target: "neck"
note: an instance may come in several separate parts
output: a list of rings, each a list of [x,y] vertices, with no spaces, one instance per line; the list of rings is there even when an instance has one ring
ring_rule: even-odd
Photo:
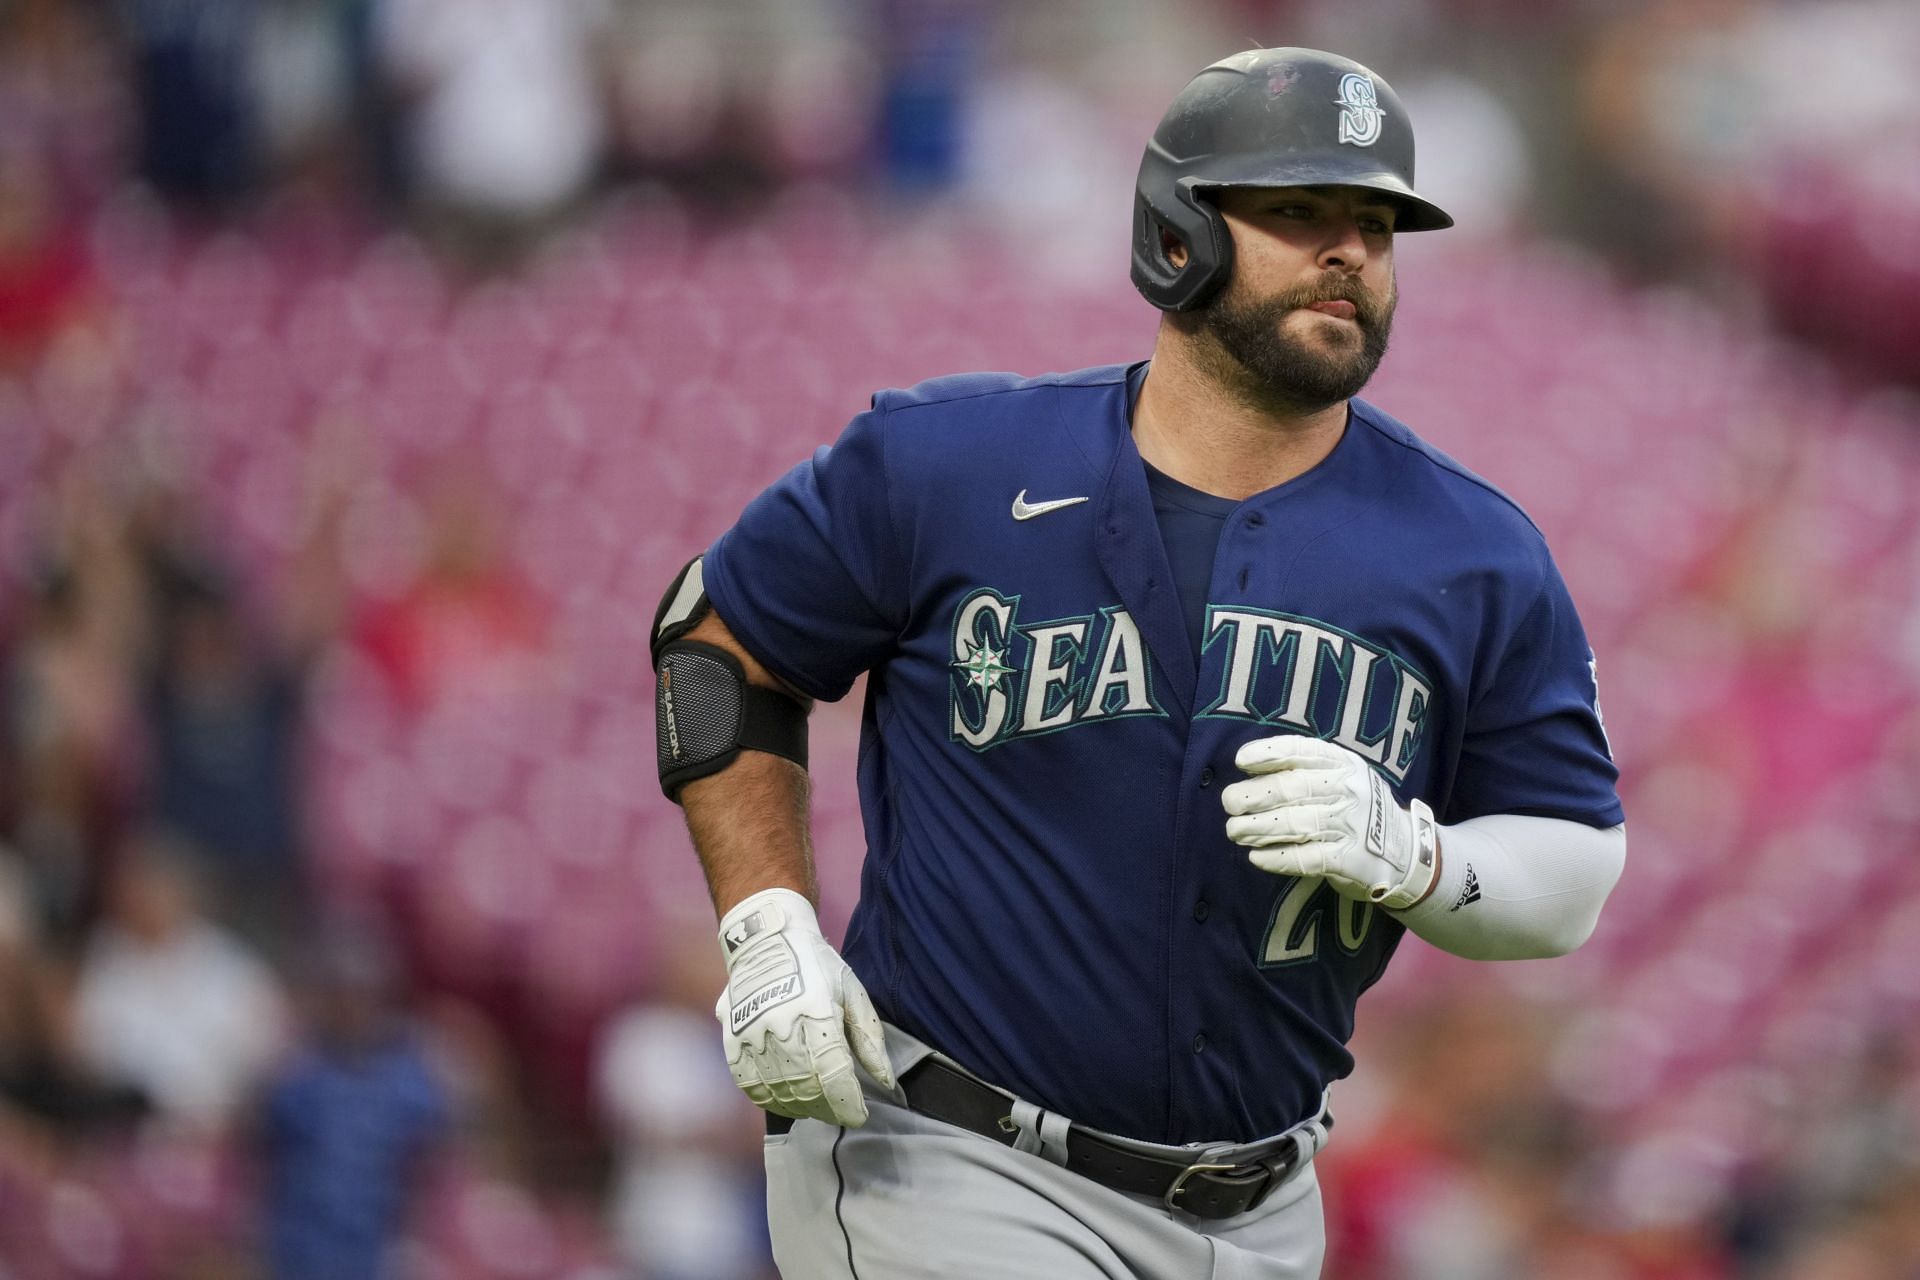
[[[1344,434],[1348,409],[1347,401],[1319,408],[1297,409],[1259,396],[1251,387],[1238,386],[1220,365],[1223,353],[1197,351],[1197,339],[1163,323],[1155,344],[1152,364],[1135,408],[1132,433],[1141,456],[1153,467],[1194,489],[1238,501],[1291,480],[1319,465],[1332,451]]]

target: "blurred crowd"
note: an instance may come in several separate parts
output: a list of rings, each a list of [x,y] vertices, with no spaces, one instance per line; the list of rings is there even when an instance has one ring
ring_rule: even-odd
[[[959,0],[0,0],[0,1279],[318,1277],[401,1276],[751,1280],[768,1275],[754,1121],[720,1062],[710,1006],[721,972],[691,851],[652,783],[643,636],[660,584],[781,466],[833,432],[873,387],[992,362],[1034,371],[1143,353],[1153,320],[1123,281],[1132,166],[1159,107],[1197,65],[1256,40],[1342,49],[1388,73],[1422,126],[1422,188],[1464,216],[1444,270],[1407,258],[1406,342],[1383,373],[1380,401],[1505,480],[1554,535],[1594,632],[1637,836],[1627,883],[1587,953],[1497,980],[1409,946],[1361,1011],[1361,1073],[1335,1093],[1339,1127],[1322,1163],[1337,1280],[1907,1280],[1920,1274],[1920,989],[1912,793],[1919,546],[1904,438],[1920,414],[1890,383],[1920,376],[1920,12],[1901,0],[1656,0],[1623,6],[1482,1],[1009,4]],[[844,921],[862,845],[847,785],[858,723],[845,705],[815,725],[826,921]],[[1576,236],[1601,262],[1545,247]]]
[[[644,1277],[753,1276],[762,1269],[750,1175],[755,1133],[712,1046],[710,999],[719,970],[706,929],[665,941],[650,972],[615,975],[646,1003],[605,1011],[590,1049],[591,1095],[573,1106],[541,1105],[540,1065],[516,1055],[512,1036],[536,1035],[520,1010],[440,979],[395,896],[325,893],[311,861],[311,769],[304,757],[314,656],[329,642],[364,654],[400,715],[421,715],[529,651],[536,626],[529,597],[485,550],[472,501],[450,496],[437,506],[428,565],[407,592],[344,612],[325,571],[294,571],[276,592],[250,591],[192,514],[189,496],[122,472],[119,492],[91,490],[82,472],[55,500],[8,618],[0,884],[0,1275],[375,1277],[410,1223],[425,1233],[414,1262],[478,1275],[459,1260],[511,1227],[519,1200],[418,1226],[435,1186],[492,1180],[555,1197],[553,1242],[512,1274],[603,1275],[622,1255]],[[61,1231],[40,1200],[157,1147],[224,1170],[198,1221],[154,1217],[117,1200],[102,1227]]]
[[[182,210],[259,225],[407,222],[452,261],[483,271],[518,262],[608,191],[636,181],[663,182],[707,208],[752,213],[783,185],[828,181],[907,207],[930,201],[967,207],[1031,235],[1051,274],[1096,279],[1107,269],[1085,231],[1124,227],[1126,214],[1088,196],[1127,183],[1159,107],[1199,64],[1253,41],[1334,47],[1387,70],[1421,125],[1423,187],[1459,216],[1462,237],[1544,233],[1589,245],[1631,279],[1687,283],[1823,348],[1859,375],[1912,380],[1920,320],[1912,301],[1920,257],[1920,95],[1910,71],[1920,53],[1920,12],[1903,0],[1644,0],[1619,5],[1481,0],[1216,0],[1202,7],[1147,0],[617,0],[8,0],[0,47],[0,242],[41,243],[13,324],[69,281],[79,265],[53,229],[62,210],[133,174]]]

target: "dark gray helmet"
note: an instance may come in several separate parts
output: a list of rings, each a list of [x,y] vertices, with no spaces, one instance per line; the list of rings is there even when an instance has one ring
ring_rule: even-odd
[[[1145,149],[1136,185],[1131,276],[1140,293],[1161,310],[1188,310],[1200,305],[1228,279],[1232,264],[1232,242],[1225,220],[1207,193],[1217,188],[1332,185],[1360,187],[1388,194],[1399,208],[1396,231],[1418,231],[1451,227],[1452,217],[1414,192],[1414,138],[1407,114],[1389,85],[1359,62],[1304,47],[1244,51],[1204,69],[1176,96]],[[1171,231],[1188,248],[1187,262],[1176,268],[1163,245],[1162,230]]]

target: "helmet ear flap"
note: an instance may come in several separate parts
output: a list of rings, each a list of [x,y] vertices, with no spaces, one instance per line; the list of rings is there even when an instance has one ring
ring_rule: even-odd
[[[1191,178],[1174,183],[1171,207],[1160,207],[1137,188],[1134,214],[1132,279],[1139,291],[1157,307],[1167,311],[1187,311],[1201,306],[1230,276],[1233,255],[1231,234],[1218,207],[1197,192]],[[1169,255],[1164,237],[1169,233],[1187,248],[1186,262],[1176,266]]]

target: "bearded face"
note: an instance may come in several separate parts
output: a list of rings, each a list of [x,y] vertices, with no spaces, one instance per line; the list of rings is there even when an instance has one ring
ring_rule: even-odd
[[[1390,278],[1384,296],[1375,293],[1354,276],[1330,271],[1318,280],[1263,297],[1255,296],[1238,272],[1198,315],[1199,330],[1212,338],[1226,367],[1220,370],[1258,401],[1295,412],[1313,412],[1350,399],[1370,380],[1387,350],[1398,292]]]

